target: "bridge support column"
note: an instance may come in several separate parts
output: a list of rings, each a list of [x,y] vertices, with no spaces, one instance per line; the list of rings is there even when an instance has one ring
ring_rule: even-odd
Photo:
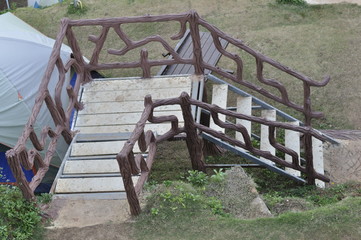
[[[261,130],[260,149],[263,151],[268,151],[273,155],[275,155],[276,152],[274,147],[270,144],[269,139],[269,127],[265,125],[261,125]],[[276,119],[276,110],[262,110],[261,115],[264,118],[270,121],[275,121]],[[264,158],[260,158],[263,160],[269,163],[274,165],[275,164],[271,161]]]
[[[237,97],[237,113],[238,113],[250,116],[252,115],[252,97],[244,97],[241,96]],[[240,119],[236,119],[236,123],[241,125],[245,127],[246,128],[249,135],[251,138],[251,122],[246,120]],[[244,142],[244,140],[243,136],[240,132],[236,132],[235,138],[240,141],[243,142]],[[240,148],[239,148],[241,150],[245,150]]]
[[[226,109],[227,105],[227,99],[228,89],[228,85],[224,84],[215,84],[213,85],[212,98],[212,104],[218,105],[220,107]],[[219,131],[223,133],[225,132],[225,129],[220,127],[216,124],[214,122],[212,118],[210,120],[210,128],[215,129],[213,130]],[[218,116],[219,120],[224,121],[226,120],[226,116],[224,115],[219,114]]]
[[[312,138],[312,145],[313,159],[314,169],[317,173],[324,174],[324,167],[323,148],[323,142],[313,137]],[[318,179],[315,180],[315,184],[317,187],[324,188],[326,183]]]
[[[289,148],[294,151],[300,156],[300,133],[295,131],[289,130],[285,130],[285,147]],[[297,170],[295,170],[291,168],[285,168],[286,171],[291,174],[295,176],[301,176],[301,172]],[[292,158],[290,155],[286,154],[285,156],[285,160],[288,162],[292,162]],[[299,126],[299,122],[298,121],[290,122],[290,124],[292,124],[298,126]]]

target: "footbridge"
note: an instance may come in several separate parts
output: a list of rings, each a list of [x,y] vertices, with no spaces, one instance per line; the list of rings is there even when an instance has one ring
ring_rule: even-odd
[[[186,141],[193,169],[204,171],[208,168],[232,166],[223,163],[209,164],[204,160],[202,142],[206,141],[240,155],[251,162],[248,166],[264,167],[298,181],[321,186],[330,179],[324,176],[322,142],[335,141],[312,127],[312,119],[323,117],[322,113],[312,110],[311,89],[325,86],[330,81],[328,77],[321,81],[316,81],[273,60],[252,49],[239,40],[232,38],[191,11],[184,14],[80,20],[63,19],[32,113],[16,146],[7,152],[10,166],[26,199],[34,201],[34,190],[40,183],[47,171],[58,142],[63,139],[70,145],[51,190],[56,196],[67,198],[95,198],[100,199],[127,198],[133,215],[137,215],[141,212],[138,197],[149,175],[155,158],[158,143],[176,138]],[[155,34],[139,40],[127,33],[128,28],[141,24],[171,24],[179,28],[178,32],[168,38]],[[127,70],[140,69],[140,77],[93,79],[90,72],[114,69]],[[45,126],[39,133],[33,129],[40,109],[46,109],[54,120],[54,126]],[[155,71],[180,68],[167,68],[167,66],[191,66],[191,74],[182,75],[154,76]],[[202,36],[207,36],[207,43],[211,39],[213,43],[213,51],[227,63],[227,69],[215,65],[213,55],[206,51]],[[67,41],[73,52],[73,58],[68,62],[63,62],[59,54],[62,42]],[[191,49],[187,56],[180,53],[174,43],[187,36]],[[288,82],[297,84],[298,88],[290,92],[280,79],[269,77],[270,70],[284,76]],[[90,34],[86,40],[76,38],[76,28],[92,28],[96,34]],[[50,93],[48,87],[53,70],[60,73],[55,93]],[[297,119],[266,102],[273,102],[293,112],[299,112],[303,119]],[[65,73],[75,70],[77,78],[74,87],[65,82]],[[156,43],[169,58],[149,52],[146,47]],[[22,168],[28,169],[37,168],[37,172],[30,183],[26,181]],[[112,48],[108,47],[107,38],[112,33],[121,42]],[[83,57],[82,51],[91,44],[94,48],[89,62]],[[256,77],[252,81],[246,77],[247,67],[254,71],[251,75]],[[303,97],[299,103],[291,100],[294,93]],[[61,91],[67,91],[68,101],[62,101]],[[119,61],[110,61],[103,55],[119,57]],[[255,60],[253,66],[248,66],[243,58]],[[133,60],[135,50],[140,50],[140,58]],[[79,44],[86,42],[86,47]],[[27,148],[29,141],[32,147]]]

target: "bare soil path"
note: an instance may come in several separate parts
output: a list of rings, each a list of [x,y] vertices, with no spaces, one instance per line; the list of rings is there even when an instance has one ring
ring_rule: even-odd
[[[312,4],[328,4],[343,3],[347,2],[348,3],[354,3],[360,5],[361,5],[361,0],[306,0],[307,3]]]

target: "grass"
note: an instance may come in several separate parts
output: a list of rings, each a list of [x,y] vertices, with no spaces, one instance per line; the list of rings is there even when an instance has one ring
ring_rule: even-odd
[[[273,218],[250,220],[240,220],[228,218],[217,218],[209,216],[200,216],[190,218],[186,216],[177,216],[177,218],[160,219],[150,218],[140,218],[137,223],[139,229],[143,229],[143,231],[137,232],[137,239],[236,239],[359,239],[361,230],[359,223],[361,219],[360,209],[361,203],[361,198],[350,198],[340,203],[301,213],[289,213]]]
[[[61,17],[68,17],[72,19],[129,16],[137,16],[147,14],[155,14],[178,13],[194,9],[205,19],[230,35],[242,40],[256,50],[319,81],[326,75],[330,75],[332,79],[328,86],[321,88],[313,88],[312,92],[314,109],[325,112],[326,117],[315,122],[319,128],[342,128],[361,129],[361,123],[357,113],[361,111],[361,107],[358,103],[358,82],[360,74],[360,62],[361,48],[357,47],[361,44],[360,35],[361,7],[350,4],[324,5],[318,6],[278,4],[273,0],[229,0],[225,1],[205,0],[192,1],[162,0],[146,1],[142,0],[126,1],[101,1],[89,0],[83,2],[88,10],[83,14],[67,14],[69,0],[48,8],[39,9],[20,8],[13,12],[18,16],[50,37],[56,37]],[[158,34],[168,37],[176,32],[175,24],[164,24],[158,26],[140,25],[135,29],[127,28],[127,32],[137,40],[141,35]],[[297,90],[301,86],[296,80],[275,72],[271,67],[265,66],[266,70],[270,76],[278,77],[292,92],[291,97],[298,103],[302,98],[302,91]],[[83,54],[87,57],[91,56],[92,46],[86,38],[91,33],[96,33],[98,29],[81,28],[75,31],[80,40]],[[245,57],[244,53],[238,52],[245,60],[245,75],[247,80],[254,81],[254,59]],[[106,71],[106,76],[130,76],[139,75],[139,70]],[[163,51],[157,44],[149,46],[151,58],[159,58]],[[119,39],[112,33],[108,38],[109,42],[108,47],[118,46]],[[225,59],[221,59],[220,66],[230,70],[235,67]],[[137,59],[140,54],[136,51],[126,56],[127,60]],[[114,61],[119,59],[103,53],[103,61]],[[285,111],[300,117],[299,113]],[[234,50],[231,44],[227,49]],[[152,69],[155,74],[158,69]]]
[[[186,206],[180,209],[169,208],[167,212],[164,208],[160,208],[161,214],[155,211],[153,207],[151,211],[145,211],[142,215],[138,217],[135,226],[135,239],[359,239],[361,236],[361,227],[359,223],[361,219],[361,197],[349,197],[342,201],[298,213],[288,212],[272,218],[261,218],[250,220],[242,220],[231,217],[227,215],[223,217],[213,213],[205,208],[199,200],[186,202]],[[173,187],[173,192],[165,191],[168,195],[167,199],[179,199],[179,195],[175,194]],[[167,200],[157,201],[164,206]],[[196,196],[196,190],[192,189],[192,196]],[[157,196],[162,196],[162,192],[157,192]],[[173,200],[171,206],[175,206]]]
[[[335,185],[325,189],[320,189],[312,186],[292,185],[291,180],[281,179],[275,175],[266,177],[259,174],[253,178],[259,182],[271,182],[267,185],[258,186],[258,190],[263,194],[263,198],[275,217],[269,218],[259,218],[251,220],[241,220],[234,217],[237,210],[245,208],[244,198],[247,203],[251,198],[246,197],[254,192],[244,191],[238,189],[247,187],[244,179],[234,178],[240,181],[225,185],[223,181],[215,185],[209,183],[209,178],[190,172],[188,177],[182,179],[193,184],[193,187],[183,182],[166,181],[162,184],[153,186],[144,211],[136,220],[133,233],[134,239],[286,239],[359,239],[361,235],[361,228],[358,223],[361,219],[361,183],[351,183]],[[209,191],[222,194],[214,199],[222,200],[216,204],[218,211],[224,214],[215,214],[210,207],[209,203],[203,196],[204,192],[207,196],[214,196]],[[230,189],[237,190],[233,193]],[[223,206],[223,212],[219,206]],[[235,209],[231,211],[226,209]]]

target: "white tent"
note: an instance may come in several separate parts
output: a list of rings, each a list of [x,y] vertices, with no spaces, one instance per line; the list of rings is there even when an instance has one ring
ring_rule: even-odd
[[[36,8],[41,7],[45,7],[50,6],[57,3],[62,2],[62,0],[28,0],[28,6],[30,7],[34,7]]]
[[[35,101],[39,86],[43,76],[55,41],[47,37],[9,12],[0,16],[0,143],[11,148],[15,145],[28,119]],[[54,126],[52,119],[44,104],[38,116],[36,126],[33,127],[38,134],[43,126]],[[55,167],[59,165],[68,147],[62,139],[52,162]],[[49,86],[50,93],[54,95],[54,91],[58,78],[58,71],[54,70]],[[63,45],[61,53],[61,58],[65,64],[70,57],[71,50],[68,46]],[[64,89],[62,99],[64,106],[67,106],[67,95]],[[70,75],[67,75],[66,84],[70,82]],[[29,144],[28,149],[32,146]]]

